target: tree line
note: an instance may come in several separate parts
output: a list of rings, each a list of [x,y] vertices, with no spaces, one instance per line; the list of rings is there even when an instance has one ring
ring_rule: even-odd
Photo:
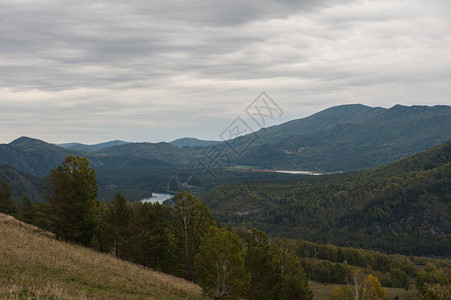
[[[312,293],[308,286],[306,275],[293,249],[281,240],[270,241],[263,232],[252,231],[246,240],[241,239],[238,235],[224,227],[220,228],[204,202],[199,201],[191,194],[183,192],[175,196],[175,207],[156,204],[127,201],[119,192],[111,202],[97,201],[97,191],[96,172],[89,164],[88,158],[68,156],[60,167],[52,169],[46,180],[44,197],[45,203],[33,204],[25,198],[17,205],[11,195],[9,186],[4,182],[0,191],[0,212],[16,215],[20,219],[55,233],[55,238],[89,247],[144,266],[193,281],[200,285],[206,295],[215,299],[225,298],[230,299],[246,298],[251,299],[312,299]],[[265,261],[264,266],[257,262],[253,251],[259,252]],[[262,240],[258,243],[253,245],[256,235]],[[269,283],[262,286],[260,282]],[[269,295],[262,298],[258,295]]]

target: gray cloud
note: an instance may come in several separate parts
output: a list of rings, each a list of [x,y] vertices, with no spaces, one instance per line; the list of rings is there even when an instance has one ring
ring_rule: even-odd
[[[57,142],[70,141],[93,142],[115,139],[159,141],[186,136],[215,139],[230,122],[264,89],[288,112],[277,123],[310,114],[327,107],[344,103],[359,103],[387,107],[396,104],[449,104],[451,69],[451,5],[443,0],[425,2],[420,0],[390,1],[288,1],[134,1],[121,3],[110,1],[27,1],[21,2],[0,0],[0,140],[5,143],[22,134]]]

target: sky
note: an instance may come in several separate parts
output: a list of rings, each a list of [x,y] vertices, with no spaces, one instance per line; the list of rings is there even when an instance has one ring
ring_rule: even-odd
[[[257,0],[196,0],[80,1],[0,0],[0,143],[8,143],[23,135],[54,143],[79,142],[91,144],[112,140],[159,142],[188,136],[219,141],[222,132],[240,116],[255,131],[259,127],[246,115],[246,109],[264,90],[283,112],[274,117],[268,126],[307,116],[331,106],[354,103],[387,108],[396,105],[451,105],[451,0],[373,0],[369,1],[349,0],[281,0],[277,1]]]

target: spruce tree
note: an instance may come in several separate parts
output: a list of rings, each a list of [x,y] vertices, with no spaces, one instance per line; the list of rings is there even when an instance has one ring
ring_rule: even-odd
[[[239,299],[245,296],[249,283],[250,276],[245,270],[245,264],[240,245],[240,241],[238,236],[223,229],[219,229],[216,227],[211,227],[202,240],[199,248],[199,252],[195,258],[195,265],[196,277],[198,284],[202,287],[204,294],[215,299],[219,299],[223,298],[230,299]]]
[[[67,156],[62,165],[56,168],[52,169],[47,179],[47,183],[44,187],[46,191],[45,198],[47,201],[46,214],[50,224],[50,229],[56,234],[56,238],[65,240],[81,244],[85,246],[89,246],[95,233],[95,208],[97,193],[96,173],[94,169],[89,166],[89,159],[77,156]]]
[[[10,185],[2,180],[1,182],[0,197],[0,213],[10,214],[14,214],[16,211],[16,207],[14,198],[12,196]]]

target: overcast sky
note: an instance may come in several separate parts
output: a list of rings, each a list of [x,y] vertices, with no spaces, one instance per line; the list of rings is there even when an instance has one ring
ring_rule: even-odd
[[[303,117],[331,106],[349,103],[359,103],[374,106],[451,104],[451,0],[326,1],[310,0],[255,1],[229,0],[80,1],[0,0],[0,142],[7,143],[20,136],[28,136],[52,142],[71,142],[96,143],[115,139],[156,142],[188,136],[217,140],[222,131],[239,116],[246,120],[245,109],[263,90],[283,109],[284,115],[273,120],[273,125]]]

